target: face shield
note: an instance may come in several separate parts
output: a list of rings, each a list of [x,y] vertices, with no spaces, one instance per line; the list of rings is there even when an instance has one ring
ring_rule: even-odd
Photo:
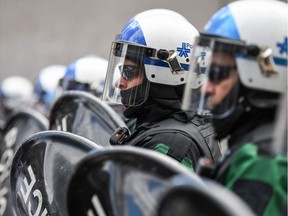
[[[103,93],[103,100],[114,103],[122,104],[128,107],[138,106],[144,103],[148,96],[149,88],[149,83],[147,80],[145,72],[145,59],[149,58],[153,53],[153,49],[145,47],[129,44],[128,43],[114,42],[112,45],[109,61],[108,69]]]
[[[230,114],[235,108],[238,98],[239,83],[238,81],[239,77],[236,62],[236,56],[240,55],[245,50],[242,42],[237,43],[233,41],[233,43],[225,39],[201,36],[197,39],[193,49],[192,59],[190,68],[187,79],[187,83],[185,89],[182,108],[184,110],[191,110],[199,114],[206,115],[212,113],[214,118],[223,118]]]

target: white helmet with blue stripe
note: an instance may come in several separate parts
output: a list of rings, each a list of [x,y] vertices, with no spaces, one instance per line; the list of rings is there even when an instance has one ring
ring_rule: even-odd
[[[277,74],[277,76],[270,80],[268,76],[263,76],[261,70],[261,66],[255,65],[248,58],[237,58],[237,66],[240,73],[240,77],[243,84],[248,87],[271,91],[280,92],[285,91],[287,72],[287,45],[288,41],[287,22],[288,16],[287,14],[288,8],[286,3],[274,0],[263,1],[259,0],[247,0],[232,3],[222,9],[214,15],[204,28],[207,33],[213,34],[232,39],[245,41],[246,45],[256,45],[264,51],[269,52],[271,63]],[[251,71],[251,67],[255,68],[254,73],[247,73],[247,71]]]
[[[108,60],[95,55],[87,55],[73,62],[68,66],[64,76],[60,83],[61,92],[69,90],[77,90],[84,91],[92,93],[96,96],[100,96],[102,94],[104,85],[107,68],[108,64]]]
[[[178,86],[186,83],[186,76],[189,66],[191,52],[194,40],[199,34],[195,27],[181,15],[173,11],[165,9],[151,9],[138,14],[129,21],[125,26],[117,41],[112,43],[104,94],[104,99],[110,101],[119,102],[127,106],[137,106],[143,103],[148,98],[149,87],[150,83],[154,83],[173,86]],[[133,84],[133,91],[131,91],[127,101],[123,101],[123,94],[125,90],[132,89]],[[135,80],[140,76],[144,79],[140,86]],[[119,79],[131,83],[127,86],[122,85]],[[139,95],[142,95],[139,101]]]
[[[35,109],[39,111],[45,115],[48,115],[48,112],[55,98],[55,95],[58,84],[60,79],[62,79],[64,75],[66,70],[66,66],[57,64],[55,65],[50,65],[42,69],[39,73],[34,85],[34,99],[33,104]]]
[[[277,102],[277,94],[287,91],[287,45],[288,41],[287,32],[288,17],[287,14],[288,8],[286,3],[280,1],[272,0],[263,1],[259,0],[243,0],[231,3],[216,12],[204,27],[204,31],[195,43],[192,64],[188,79],[190,84],[186,89],[182,108],[187,109],[192,106],[196,107],[198,103],[197,112],[205,112],[211,104],[211,97],[207,94],[203,96],[203,87],[200,90],[199,85],[208,86],[210,82],[218,84],[227,79],[233,71],[237,71],[238,77],[239,88],[245,88],[245,94],[234,86],[229,92],[230,102],[227,95],[221,109],[217,103],[217,109],[214,109],[214,116],[226,116],[234,110],[236,103],[239,103],[240,96],[245,96],[248,100],[250,104],[259,108],[266,108],[274,106]],[[234,60],[230,61],[229,70],[228,67],[216,67],[214,61],[216,55],[222,52],[232,56]],[[205,67],[206,71],[199,72],[199,56],[202,51],[206,52]],[[202,99],[197,102],[190,99],[196,96]]]

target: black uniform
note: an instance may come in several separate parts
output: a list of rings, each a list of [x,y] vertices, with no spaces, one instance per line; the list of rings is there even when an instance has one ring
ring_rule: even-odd
[[[221,125],[225,124],[229,119],[230,127],[224,128],[227,130],[222,130],[222,136],[230,134],[230,137],[228,141],[229,149],[217,165],[212,178],[237,194],[244,201],[250,206],[257,215],[282,215],[285,210],[285,206],[287,202],[287,155],[275,154],[272,148],[274,127],[274,123],[275,109],[271,109],[263,110],[254,108],[250,111],[245,113],[244,109],[239,109],[232,118],[221,120]],[[220,125],[215,125],[216,132],[221,129]]]
[[[209,117],[202,117],[194,115],[192,119],[187,116],[187,113],[175,113],[170,118],[153,124],[149,123],[142,123],[126,142],[130,145],[152,149],[168,155],[177,160],[191,169],[195,168],[196,163],[200,157],[205,157],[211,159],[213,162],[221,156],[219,145],[215,138],[215,133]]]
[[[181,100],[178,98],[182,98],[181,87],[174,87],[161,85],[152,83],[150,87],[149,97],[145,104],[139,107],[127,108],[124,112],[124,116],[137,118],[136,130],[124,142],[124,144],[136,146],[154,150],[168,155],[177,160],[192,170],[196,167],[197,161],[202,157],[210,158],[214,163],[221,155],[219,143],[215,138],[215,133],[212,124],[211,116],[206,116],[204,117],[188,112],[181,111]]]

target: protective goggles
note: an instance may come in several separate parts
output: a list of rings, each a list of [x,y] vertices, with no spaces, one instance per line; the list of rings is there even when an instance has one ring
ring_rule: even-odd
[[[128,80],[126,81],[133,79],[133,77],[138,76],[139,76],[140,67],[135,65],[119,65],[118,67],[121,75],[123,79]]]
[[[215,64],[211,64],[209,74],[209,81],[215,84],[218,84],[223,81],[229,78],[232,71],[237,69],[237,65],[225,66]]]

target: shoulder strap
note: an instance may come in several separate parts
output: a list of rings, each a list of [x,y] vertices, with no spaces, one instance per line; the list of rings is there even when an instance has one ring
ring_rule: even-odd
[[[128,144],[137,146],[139,145],[151,136],[161,133],[167,133],[172,132],[170,133],[176,132],[181,133],[193,140],[197,147],[201,155],[209,158],[213,160],[213,156],[210,149],[210,146],[205,138],[211,136],[215,132],[206,124],[209,122],[204,122],[199,118],[195,118],[194,122],[190,123],[186,123],[178,121],[178,119],[170,118],[154,124],[149,124],[141,125],[138,130],[140,131],[132,140],[128,141]],[[186,154],[190,146],[183,146],[180,152],[176,145],[174,150],[173,148],[171,151],[180,153],[180,155]]]
[[[199,131],[197,134],[199,134],[200,133],[206,144],[208,149],[211,156],[212,157],[207,157],[211,159],[212,159],[213,162],[221,157],[222,154],[220,150],[220,146],[218,140],[216,139],[216,135],[215,131],[213,127],[212,121],[212,117],[208,116],[203,116],[195,115],[193,119],[191,121]],[[207,156],[207,155],[208,154],[204,155]]]

